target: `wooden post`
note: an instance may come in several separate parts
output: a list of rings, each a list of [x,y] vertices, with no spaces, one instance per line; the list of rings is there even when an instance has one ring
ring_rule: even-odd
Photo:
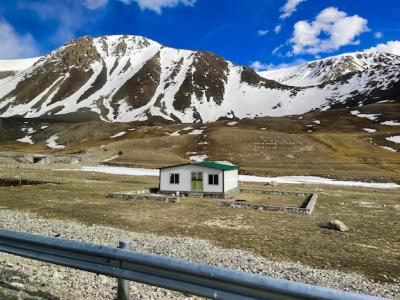
[[[124,279],[118,278],[118,279],[117,300],[129,300],[130,296],[129,286],[130,282],[129,281]],[[120,242],[119,240],[119,244],[118,248],[126,250],[130,250],[131,246],[131,241],[127,240],[121,240]]]

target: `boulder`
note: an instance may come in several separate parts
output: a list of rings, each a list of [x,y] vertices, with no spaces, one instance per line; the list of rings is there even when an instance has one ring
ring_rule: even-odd
[[[349,229],[344,223],[338,220],[330,220],[326,225],[327,228],[336,230],[342,232],[347,232]]]

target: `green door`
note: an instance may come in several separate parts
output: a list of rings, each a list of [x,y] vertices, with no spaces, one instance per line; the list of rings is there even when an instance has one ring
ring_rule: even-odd
[[[191,190],[197,192],[202,192],[203,190],[203,174],[200,172],[192,172],[191,175]]]

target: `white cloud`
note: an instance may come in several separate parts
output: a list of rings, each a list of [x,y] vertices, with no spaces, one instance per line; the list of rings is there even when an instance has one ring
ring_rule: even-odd
[[[366,51],[375,51],[389,53],[393,54],[398,55],[400,56],[400,42],[399,40],[395,40],[393,41],[389,41],[386,43],[382,43],[377,45],[377,46],[367,49]]]
[[[375,38],[379,39],[383,37],[383,33],[381,32],[375,32],[374,35]]]
[[[367,20],[357,15],[350,16],[334,7],[329,7],[320,12],[314,21],[310,22],[304,21],[299,21],[294,24],[294,31],[290,42],[292,45],[292,50],[291,54],[315,54],[323,52],[328,52],[336,50],[343,46],[353,44],[358,44],[359,40],[356,39],[360,34],[369,30],[367,26]]]
[[[280,10],[282,13],[279,18],[282,19],[288,18],[289,17],[297,10],[297,6],[301,3],[305,1],[306,0],[287,0],[287,1],[285,4]]]
[[[0,39],[1,43],[0,50],[0,59],[22,58],[31,57],[37,56],[39,52],[35,41],[32,35],[30,34],[21,35],[16,32],[12,25],[8,23],[5,19],[0,19]]]
[[[250,66],[251,68],[258,72],[261,71],[269,70],[268,69],[270,65],[270,64],[261,63],[260,61],[255,61],[250,64]]]
[[[168,8],[175,7],[181,4],[185,6],[193,6],[196,2],[198,0],[120,0],[122,3],[129,4],[132,2],[136,2],[142,10],[150,10],[156,12],[157,14],[161,14],[163,8]]]
[[[88,9],[93,10],[104,7],[105,6],[108,4],[108,0],[84,0],[83,4],[88,8]]]
[[[274,32],[277,34],[281,31],[282,25],[279,24],[274,27]]]
[[[257,33],[258,36],[264,36],[268,34],[269,30],[258,30]]]
[[[276,64],[270,63],[263,63],[259,61],[255,61],[251,63],[250,67],[254,69],[254,70],[258,72],[274,70],[288,68],[306,63],[307,61],[303,59],[296,59],[292,61],[293,62]]]

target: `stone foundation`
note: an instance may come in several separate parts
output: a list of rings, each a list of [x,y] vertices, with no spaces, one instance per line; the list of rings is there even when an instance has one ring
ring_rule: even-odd
[[[156,193],[158,189],[149,188],[143,188],[145,189],[140,189],[132,191],[122,192],[118,192],[108,193],[107,198],[121,199],[126,200],[153,200],[158,201],[175,203],[179,203],[181,198],[180,196],[176,196],[159,194]]]
[[[240,192],[253,193],[268,194],[289,195],[306,196],[306,197],[302,204],[298,207],[292,207],[276,206],[260,204],[252,203],[248,203],[239,201],[225,200],[221,200],[220,203],[222,206],[226,206],[234,208],[249,209],[264,211],[280,211],[292,213],[304,214],[309,215],[313,212],[318,198],[318,194],[314,193],[309,194],[301,192],[272,191],[266,190],[242,189],[241,188]]]

